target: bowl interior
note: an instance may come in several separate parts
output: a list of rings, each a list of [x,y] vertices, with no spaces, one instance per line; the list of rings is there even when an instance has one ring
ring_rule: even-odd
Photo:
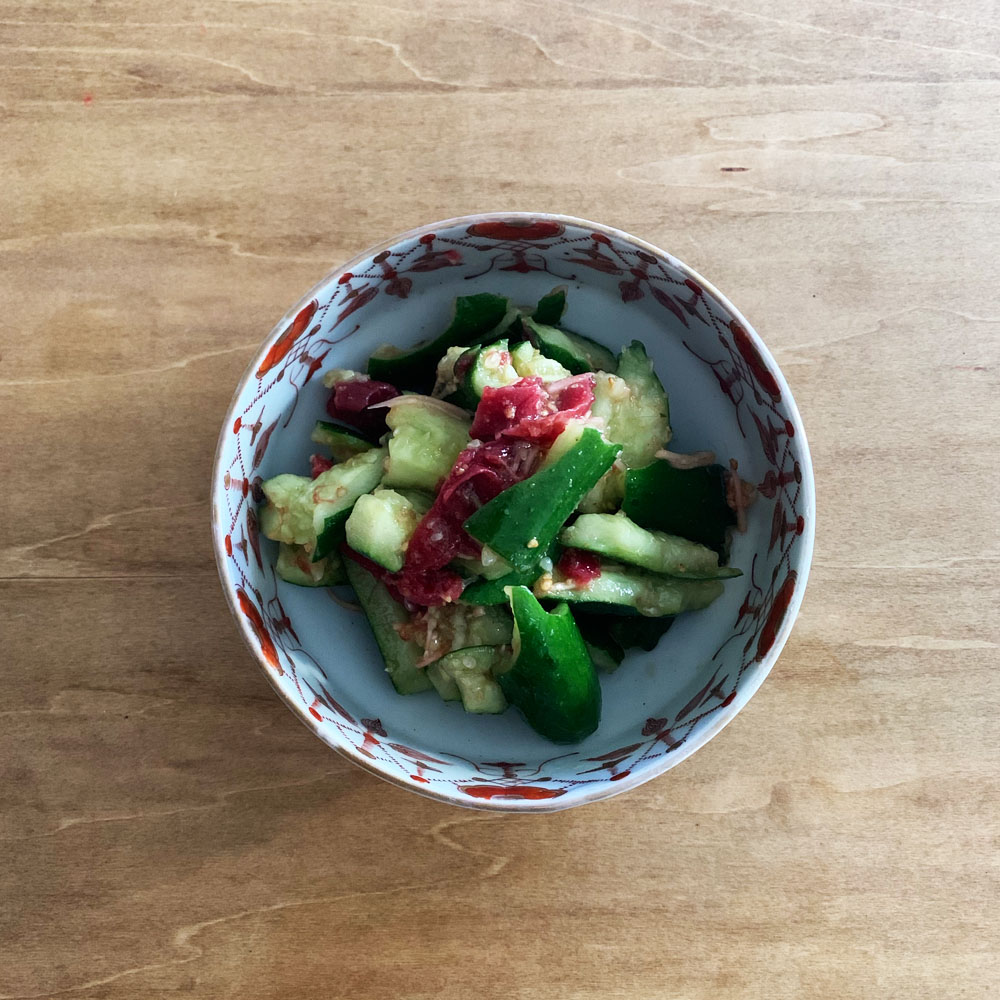
[[[804,587],[812,528],[808,454],[787,385],[741,318],[708,286],[671,258],[611,230],[552,217],[507,215],[445,222],[399,238],[329,277],[279,323],[240,385],[221,438],[214,487],[215,535],[223,580],[245,635],[277,689],[321,738],[383,777],[461,804],[511,808],[554,808],[611,794],[664,770],[719,730],[756,689],[781,646]],[[578,746],[558,747],[537,736],[513,709],[501,716],[473,716],[429,693],[402,698],[392,690],[364,616],[335,602],[328,591],[294,587],[274,578],[274,544],[257,535],[253,484],[281,472],[307,473],[312,422],[323,414],[327,392],[318,376],[329,367],[362,368],[380,343],[411,344],[444,328],[455,296],[490,290],[527,305],[561,283],[569,288],[565,326],[617,350],[634,338],[643,342],[669,394],[675,450],[713,449],[721,462],[736,458],[741,475],[759,486],[747,533],[735,536],[730,562],[745,572],[710,609],[681,616],[652,653],[633,651],[615,674],[602,676],[604,707],[600,729]]]

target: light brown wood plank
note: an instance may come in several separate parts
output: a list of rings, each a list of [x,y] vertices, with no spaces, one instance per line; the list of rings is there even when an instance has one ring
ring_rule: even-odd
[[[1000,447],[1000,128],[1000,19],[995,3],[877,2],[518,0],[509,4],[226,0],[80,4],[54,1],[0,6],[0,466],[5,500],[0,549],[0,998],[58,996],[122,1000],[173,991],[194,997],[619,998],[990,998],[999,980],[1000,639],[995,455]],[[325,749],[274,697],[231,624],[209,551],[208,476],[219,423],[245,362],[278,317],[330,267],[378,239],[428,220],[502,206],[565,212],[611,223],[666,247],[716,282],[755,323],[782,365],[802,411],[817,468],[819,515],[815,565],[799,623],[771,678],[726,732],[666,777],[599,806],[531,819],[459,812],[380,783]]]

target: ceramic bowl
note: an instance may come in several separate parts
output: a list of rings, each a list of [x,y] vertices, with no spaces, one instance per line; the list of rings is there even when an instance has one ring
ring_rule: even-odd
[[[363,768],[404,788],[463,807],[543,813],[592,802],[635,787],[678,764],[722,730],[763,683],[787,638],[805,589],[814,536],[814,493],[811,464],[801,420],[783,376],[750,324],[712,285],[668,253],[623,232],[583,220],[548,214],[496,213],[436,222],[380,243],[327,275],[272,329],[238,385],[220,435],[212,481],[214,547],[224,590],[241,633],[271,684],[296,715],[324,742]],[[442,330],[456,295],[490,291],[530,304],[557,285],[569,286],[566,326],[616,349],[635,338],[644,343],[670,396],[675,450],[713,449],[722,461],[735,457],[740,474],[758,487],[746,534],[736,535],[730,561],[744,572],[709,609],[681,616],[653,653],[632,653],[614,674],[602,676],[604,708],[600,729],[577,746],[557,747],[534,734],[514,708],[500,716],[472,716],[430,692],[405,698],[394,693],[364,616],[335,603],[329,591],[298,588],[275,579],[275,546],[259,535],[254,505],[260,481],[281,472],[307,473],[311,425],[324,411],[323,371],[331,367],[363,368],[368,355],[384,341],[406,346]]]

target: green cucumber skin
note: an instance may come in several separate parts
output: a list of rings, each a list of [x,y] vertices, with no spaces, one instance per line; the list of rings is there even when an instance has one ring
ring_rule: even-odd
[[[587,603],[593,602],[634,608],[640,614],[651,618],[674,615],[690,610],[699,610],[707,607],[723,593],[723,583],[718,580],[687,580],[656,575],[639,570],[602,567],[601,576],[582,586],[576,586],[566,581],[559,581],[547,586],[548,581],[543,578],[536,586],[536,591],[542,598],[560,601]]]
[[[505,298],[487,293],[456,298],[454,315],[448,327],[439,335],[428,342],[410,350],[392,354],[381,348],[368,359],[367,372],[372,378],[390,383],[400,388],[428,389],[433,383],[436,366],[441,357],[449,347],[471,344],[473,340],[488,333],[502,324],[510,309],[510,302]]]
[[[623,514],[582,514],[576,521],[561,532],[560,541],[563,545],[586,550],[657,573],[691,579],[717,579],[741,576],[740,569],[718,566],[718,555],[714,550],[683,538],[644,529]]]
[[[607,443],[595,428],[586,428],[575,445],[553,464],[505,490],[473,514],[465,523],[465,530],[500,554],[518,571],[529,571],[550,548],[563,524],[585,495],[612,465],[620,450],[620,446]]]
[[[540,299],[530,317],[541,325],[556,326],[560,321],[567,305],[567,291],[566,286],[558,286]]]
[[[392,626],[408,621],[409,617],[404,607],[392,598],[385,586],[370,573],[349,557],[344,560],[347,577],[357,596],[382,654],[386,670],[396,691],[401,694],[412,694],[430,690],[433,685],[425,671],[415,665],[424,652],[417,643],[403,640]]]
[[[616,359],[612,353],[601,345],[590,339],[554,326],[543,324],[532,318],[526,318],[523,325],[542,353],[563,365],[574,375],[594,371],[614,372],[617,368]]]
[[[506,603],[508,599],[506,589],[513,586],[532,586],[539,576],[539,568],[536,564],[523,571],[513,571],[496,579],[491,580],[485,579],[473,581],[464,590],[461,599],[463,603],[484,606],[494,606]]]
[[[327,421],[319,420],[314,426],[311,436],[311,440],[328,448],[333,458],[338,462],[345,462],[356,455],[372,449],[376,446],[337,424]]]
[[[510,589],[510,601],[515,620],[514,659],[510,669],[498,676],[499,683],[508,701],[520,710],[531,727],[542,736],[556,743],[569,744],[581,741],[596,730],[600,721],[602,704],[600,683],[591,657],[568,608],[562,604],[552,613],[547,613],[525,586]]]
[[[724,563],[728,548],[728,535],[737,518],[726,502],[724,470],[719,465],[683,470],[675,468],[665,461],[657,460],[642,468],[626,472],[625,496],[622,508],[629,518],[644,528],[686,538],[717,551]]]

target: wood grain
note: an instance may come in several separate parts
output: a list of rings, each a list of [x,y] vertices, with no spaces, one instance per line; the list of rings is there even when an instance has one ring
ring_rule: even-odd
[[[0,997],[136,998],[171,992],[198,997],[838,998],[998,997],[998,882],[1000,769],[997,486],[1000,340],[1000,10],[994,0],[876,2],[650,0],[364,3],[250,0],[7,3],[0,8],[0,442],[6,516],[0,522]],[[770,680],[724,734],[669,775],[608,803],[545,817],[495,817],[453,810],[392,788],[342,762],[293,720],[252,665],[229,619],[210,557],[207,489],[216,430],[246,360],[277,317],[329,267],[377,239],[425,221],[498,206],[565,212],[612,223],[670,249],[725,289],[760,329],[790,380],[811,438],[821,512],[813,576],[797,628]]]

